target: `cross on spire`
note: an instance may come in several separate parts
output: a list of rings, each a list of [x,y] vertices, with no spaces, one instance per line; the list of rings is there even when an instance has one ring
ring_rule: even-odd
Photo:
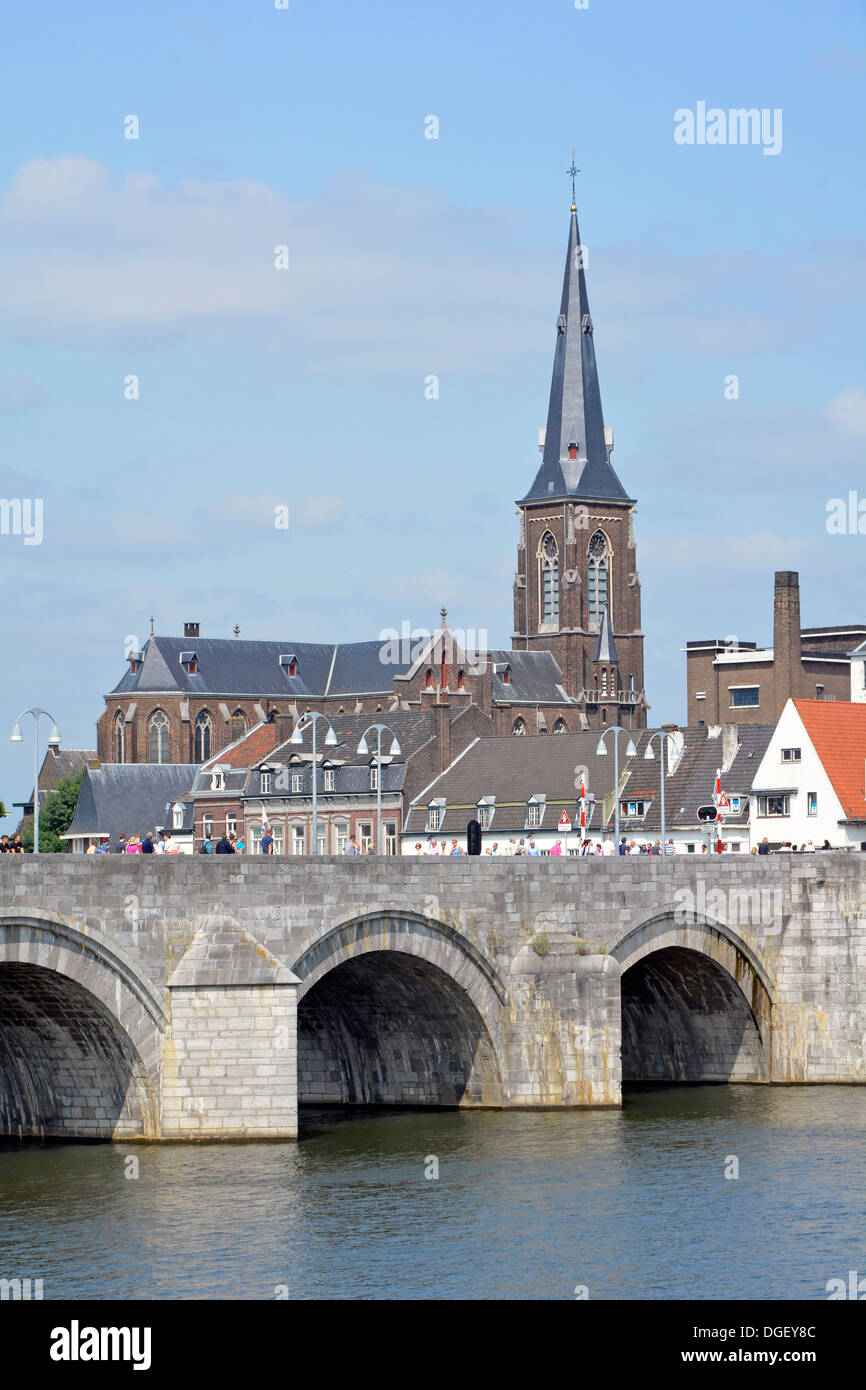
[[[572,204],[571,211],[576,211],[576,197],[575,180],[576,176],[580,171],[575,164],[575,159],[576,151],[572,149],[572,161],[570,166],[566,173],[571,176],[572,188]]]

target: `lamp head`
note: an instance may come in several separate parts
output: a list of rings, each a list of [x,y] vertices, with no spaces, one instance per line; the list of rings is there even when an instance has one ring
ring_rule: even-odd
[[[357,750],[358,755],[368,755],[369,749],[365,735],[360,738]]]
[[[48,738],[48,746],[53,747],[60,747],[61,743],[61,737],[56,724],[54,724]]]
[[[599,741],[596,751],[596,756],[602,756],[607,755],[608,750],[604,742],[603,736]]]
[[[632,757],[636,756],[636,748],[634,743],[632,739],[629,739],[626,749],[626,757]]]
[[[398,741],[395,735],[393,739],[390,750],[390,756],[393,757],[400,755],[401,749]]]
[[[647,747],[644,756],[645,760],[654,760],[655,754],[651,741]]]
[[[301,745],[303,742],[303,734],[299,723],[297,723],[294,728],[289,740],[289,743],[295,745]]]
[[[328,732],[326,735],[324,742],[326,746],[336,746],[338,742],[336,734],[332,726],[329,726]]]
[[[23,737],[19,722],[16,722],[10,736],[10,741],[18,742],[23,741]]]

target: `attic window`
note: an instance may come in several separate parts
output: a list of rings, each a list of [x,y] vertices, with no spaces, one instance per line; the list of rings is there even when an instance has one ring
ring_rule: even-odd
[[[281,667],[285,669],[288,677],[296,677],[298,670],[298,664],[297,657],[293,654],[284,654],[279,656],[279,663]]]
[[[197,670],[197,654],[193,651],[182,651],[179,658],[180,664],[184,667],[188,674],[195,674]]]
[[[212,773],[212,784],[211,789],[215,791],[221,791],[225,789],[225,773],[221,770],[217,770]]]

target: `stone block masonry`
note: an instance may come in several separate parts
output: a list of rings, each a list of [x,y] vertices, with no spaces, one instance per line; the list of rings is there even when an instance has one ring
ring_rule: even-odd
[[[290,1138],[297,1135],[299,1103],[402,1104],[520,1107],[617,1106],[625,1080],[866,1083],[866,856],[835,854],[754,859],[434,859],[31,857],[0,858],[0,1134],[179,1140]]]

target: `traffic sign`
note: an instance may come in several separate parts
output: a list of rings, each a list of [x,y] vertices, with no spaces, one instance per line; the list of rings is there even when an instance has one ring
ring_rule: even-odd
[[[572,822],[565,810],[563,810],[558,823],[558,829],[566,831],[571,830],[572,826]]]
[[[725,810],[730,809],[730,802],[726,794],[722,792],[717,799],[717,808],[720,810]]]

